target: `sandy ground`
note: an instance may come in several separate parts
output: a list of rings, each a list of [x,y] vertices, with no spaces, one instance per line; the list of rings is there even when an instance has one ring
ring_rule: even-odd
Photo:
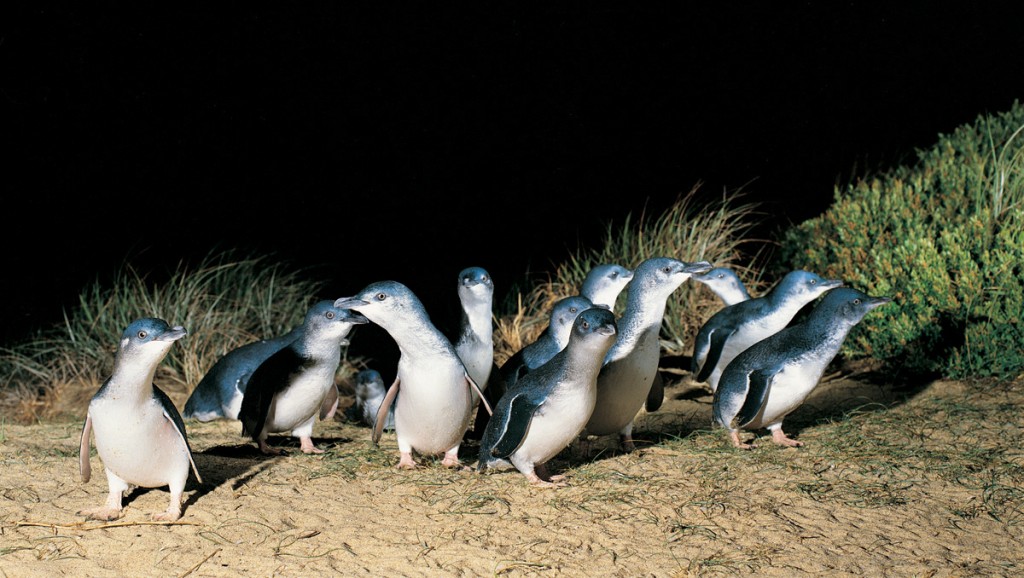
[[[787,423],[787,431],[806,443],[801,449],[773,446],[763,432],[755,451],[733,450],[723,432],[710,429],[710,397],[683,377],[668,374],[667,402],[658,412],[641,415],[636,426],[641,451],[621,455],[609,440],[598,440],[586,458],[570,447],[551,462],[551,470],[568,474],[570,486],[556,489],[534,488],[516,470],[486,474],[449,470],[432,460],[416,471],[398,471],[394,434],[386,434],[378,448],[370,443],[370,429],[338,418],[316,425],[315,436],[325,455],[303,455],[289,437],[270,440],[293,448],[288,456],[266,458],[241,436],[238,422],[186,423],[204,485],[189,483],[183,518],[170,524],[152,522],[149,515],[167,508],[167,488],[129,492],[123,517],[114,522],[85,521],[76,511],[103,503],[108,486],[94,449],[92,481],[82,484],[78,469],[79,422],[3,427],[0,439],[0,576],[626,576],[1024,576],[1021,420],[1005,421],[1024,400],[1020,381],[988,389],[942,380],[908,389],[877,385],[861,375],[828,379]],[[463,445],[464,463],[474,464],[476,446]]]

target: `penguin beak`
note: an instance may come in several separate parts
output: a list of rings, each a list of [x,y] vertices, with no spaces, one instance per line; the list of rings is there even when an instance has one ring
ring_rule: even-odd
[[[370,322],[368,318],[361,314],[353,310],[345,309],[345,311],[348,311],[348,315],[346,321],[352,324],[366,324]]]
[[[683,272],[691,274],[697,274],[704,273],[711,270],[713,267],[708,261],[700,261],[699,262],[689,263],[684,263]]]
[[[175,341],[187,335],[187,330],[181,326],[175,326],[160,335],[156,340],[171,342]]]
[[[820,286],[826,290],[844,286],[843,285],[843,281],[840,279],[829,279],[822,282]]]
[[[864,300],[864,304],[868,311],[872,310],[880,306],[893,301],[893,299],[888,297],[870,297],[865,299]]]
[[[334,307],[345,309],[352,309],[356,307],[365,306],[369,304],[369,302],[353,297],[344,297],[337,299],[334,303]]]

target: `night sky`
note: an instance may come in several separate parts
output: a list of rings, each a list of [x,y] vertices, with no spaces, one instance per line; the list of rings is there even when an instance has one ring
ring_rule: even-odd
[[[137,267],[199,259],[219,248],[276,254],[300,267],[317,266],[328,299],[351,294],[372,281],[388,278],[403,281],[426,300],[455,299],[456,274],[471,265],[491,271],[499,297],[528,271],[542,275],[579,245],[594,246],[628,213],[658,213],[699,182],[709,198],[741,188],[771,214],[773,230],[820,214],[831,203],[834,184],[913,159],[914,152],[984,113],[1004,111],[1024,95],[1024,31],[1014,9],[989,2],[762,2],[551,3],[529,10],[510,4],[464,3],[225,3],[102,10],[79,4],[29,3],[33,10],[0,18],[0,101],[3,107],[4,270],[0,336],[6,340],[58,319],[87,283],[117,268],[130,255]]]

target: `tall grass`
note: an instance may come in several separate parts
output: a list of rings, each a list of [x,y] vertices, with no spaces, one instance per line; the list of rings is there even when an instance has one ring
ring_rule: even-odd
[[[216,360],[230,350],[254,340],[283,334],[300,322],[319,291],[319,285],[281,263],[274,262],[271,256],[255,257],[228,252],[212,252],[195,267],[180,263],[166,276],[140,271],[127,261],[110,280],[98,278],[84,288],[75,307],[64,312],[64,324],[38,330],[25,341],[0,351],[0,393],[0,412],[20,422],[53,417],[82,415],[89,398],[110,371],[119,338],[125,327],[140,317],[158,317],[187,329],[188,336],[176,343],[158,369],[157,384],[173,398],[187,395]]]
[[[1019,126],[1000,147],[996,144],[991,125],[991,119],[986,119],[986,137],[990,146],[991,166],[979,162],[979,168],[983,171],[982,180],[989,185],[979,192],[988,193],[992,214],[998,222],[1012,209],[1019,207],[1024,197],[1024,147],[1014,147],[1014,142],[1024,129],[1024,125]]]
[[[550,309],[557,300],[577,293],[587,273],[595,266],[606,263],[615,263],[631,269],[647,258],[666,256],[689,262],[707,260],[715,265],[732,267],[753,293],[757,293],[761,286],[759,261],[763,258],[763,242],[747,237],[760,218],[756,204],[743,202],[743,190],[723,194],[721,198],[710,202],[698,202],[699,182],[687,193],[680,195],[664,213],[652,216],[645,213],[636,218],[628,214],[621,224],[607,224],[603,244],[598,247],[582,247],[570,254],[548,279],[536,283],[516,295],[514,310],[497,319],[495,360],[500,364],[524,345],[534,341],[547,325]],[[700,283],[686,282],[668,301],[663,328],[662,345],[667,355],[682,355],[692,349],[692,339],[702,323],[723,304]],[[628,286],[615,304],[619,314]]]

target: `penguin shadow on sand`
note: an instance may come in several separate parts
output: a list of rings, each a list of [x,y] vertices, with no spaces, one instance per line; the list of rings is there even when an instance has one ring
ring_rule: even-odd
[[[200,485],[193,478],[186,489],[193,492],[185,503],[186,506],[199,500],[204,496],[222,486],[230,484],[232,490],[236,490],[252,479],[271,468],[278,462],[291,459],[311,459],[302,452],[299,439],[288,435],[272,435],[267,438],[268,442],[285,451],[280,455],[263,454],[253,443],[226,444],[216,445],[193,454],[197,468],[202,474],[204,483]],[[346,437],[313,437],[314,442],[329,451],[354,441]]]

